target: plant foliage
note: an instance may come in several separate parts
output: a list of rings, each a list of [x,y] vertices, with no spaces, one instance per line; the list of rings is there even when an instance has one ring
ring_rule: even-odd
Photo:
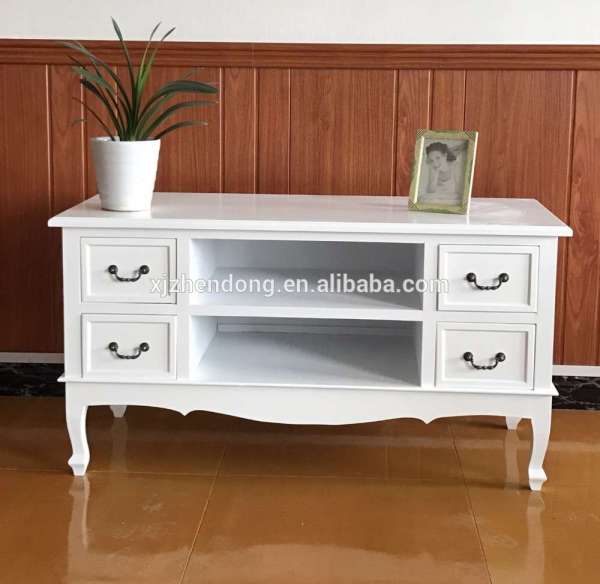
[[[152,94],[147,96],[148,82],[160,44],[176,30],[172,27],[157,42],[153,41],[161,23],[157,24],[151,33],[139,65],[135,67],[119,26],[113,17],[112,23],[120,44],[126,63],[126,80],[121,79],[110,66],[78,42],[74,41],[61,43],[66,47],[77,52],[85,61],[70,57],[74,63],[73,70],[80,78],[80,82],[88,93],[94,96],[107,114],[109,118],[103,118],[97,111],[81,100],[75,98],[99,123],[113,141],[136,141],[158,139],[179,128],[196,125],[207,125],[206,121],[194,120],[187,120],[164,126],[174,113],[185,109],[217,104],[214,99],[192,99],[174,104],[166,107],[173,98],[179,95],[191,95],[195,97],[205,94],[215,94],[219,91],[212,85],[193,80],[190,74],[181,79],[170,81]]]

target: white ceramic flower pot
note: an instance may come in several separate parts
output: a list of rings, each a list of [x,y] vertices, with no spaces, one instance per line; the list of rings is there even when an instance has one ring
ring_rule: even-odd
[[[98,191],[103,209],[114,211],[142,211],[150,209],[156,176],[160,146],[160,140],[136,141],[127,142],[113,141],[108,137],[91,138],[91,148],[96,174]]]

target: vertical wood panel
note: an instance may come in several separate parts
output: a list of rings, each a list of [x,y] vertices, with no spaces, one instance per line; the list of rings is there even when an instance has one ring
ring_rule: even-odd
[[[83,107],[72,98],[82,99],[82,90],[79,81],[69,66],[51,66],[49,70],[49,90],[52,184],[52,202],[51,215],[58,213],[82,201],[86,190],[85,175],[84,135],[85,131],[83,124],[75,121],[83,117]],[[50,232],[51,246],[50,250],[51,258],[50,269],[54,280],[52,288],[48,290],[52,323],[49,331],[50,339],[50,350],[58,352],[62,351],[62,302],[61,231],[53,228]]]
[[[221,139],[220,118],[221,96],[213,98],[219,102],[212,106],[187,109],[177,113],[160,127],[163,129],[174,123],[185,120],[202,120],[208,122],[208,126],[195,126],[184,128],[166,135],[162,140],[156,186],[156,191],[189,192],[220,192]],[[174,67],[155,67],[152,73],[150,91],[155,90],[166,83],[184,77],[190,69]],[[218,68],[204,68],[197,71],[193,78],[197,80],[220,85],[220,72]],[[191,100],[189,95],[172,102]],[[203,94],[202,99],[214,99]]]
[[[58,213],[82,201],[85,188],[84,126],[76,120],[83,118],[83,107],[72,98],[82,99],[82,89],[78,79],[69,66],[50,66],[50,102],[52,154],[52,171],[53,213]]]
[[[290,96],[290,69],[261,69],[258,74],[258,168],[257,189],[258,193],[289,193]]]
[[[398,74],[397,119],[397,134],[396,149],[397,153],[396,168],[396,179],[395,194],[403,196],[408,195],[409,191],[416,138],[416,131],[421,128],[426,128],[430,127],[431,101],[431,72],[427,70],[400,70]]]
[[[466,72],[463,70],[438,70],[433,72],[432,115],[431,128],[438,130],[460,130],[464,129],[465,100],[465,90]]]
[[[564,359],[566,363],[591,365],[600,363],[599,349],[600,251],[600,166],[597,161],[600,144],[600,72],[578,72],[574,141],[570,222],[575,234],[568,246],[568,284],[566,295],[565,320],[565,350]]]
[[[465,127],[480,131],[473,196],[507,196],[536,198],[563,220],[568,218],[570,151],[574,102],[573,93],[574,73],[570,71],[468,71],[466,83]],[[558,277],[556,315],[555,361],[561,363],[564,325],[565,245],[564,240],[559,247]]]
[[[573,73],[564,71],[470,71],[467,72],[465,126],[480,132],[474,187],[474,196],[498,196],[535,197],[559,216],[565,219],[568,208],[567,196],[570,158],[569,152],[573,102]]]
[[[391,164],[394,142],[393,130],[394,72],[373,70],[307,70],[292,70],[291,89],[291,124],[290,191],[298,193],[349,194],[391,194],[393,190]]]
[[[0,231],[2,239],[0,243],[0,263],[3,273],[3,280],[0,286],[0,321],[2,325],[2,351],[43,351],[53,350],[50,331],[53,322],[48,293],[54,283],[52,273],[57,267],[51,260],[49,230],[46,225],[50,212],[50,180],[48,142],[47,71],[44,65],[0,65]]]
[[[224,82],[223,95],[224,105],[223,116],[224,140],[223,163],[223,177],[224,191],[234,193],[256,193],[256,80],[257,70],[248,68],[226,68],[224,72]]]

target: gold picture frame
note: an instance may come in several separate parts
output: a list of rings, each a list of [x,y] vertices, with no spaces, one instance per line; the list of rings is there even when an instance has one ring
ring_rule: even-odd
[[[478,131],[438,131],[419,129],[417,133],[409,199],[409,209],[416,211],[463,214],[467,214],[469,210],[473,180],[478,136]],[[433,159],[432,163],[444,164],[445,168],[436,168],[435,172],[426,167],[430,155]],[[461,155],[462,169],[453,165]],[[452,168],[447,162],[452,155]],[[448,199],[446,205],[444,199]]]

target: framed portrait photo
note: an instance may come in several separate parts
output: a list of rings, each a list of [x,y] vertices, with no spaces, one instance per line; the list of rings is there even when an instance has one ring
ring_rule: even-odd
[[[409,209],[420,211],[466,214],[469,210],[476,154],[478,131],[444,131],[418,130],[409,199]]]

